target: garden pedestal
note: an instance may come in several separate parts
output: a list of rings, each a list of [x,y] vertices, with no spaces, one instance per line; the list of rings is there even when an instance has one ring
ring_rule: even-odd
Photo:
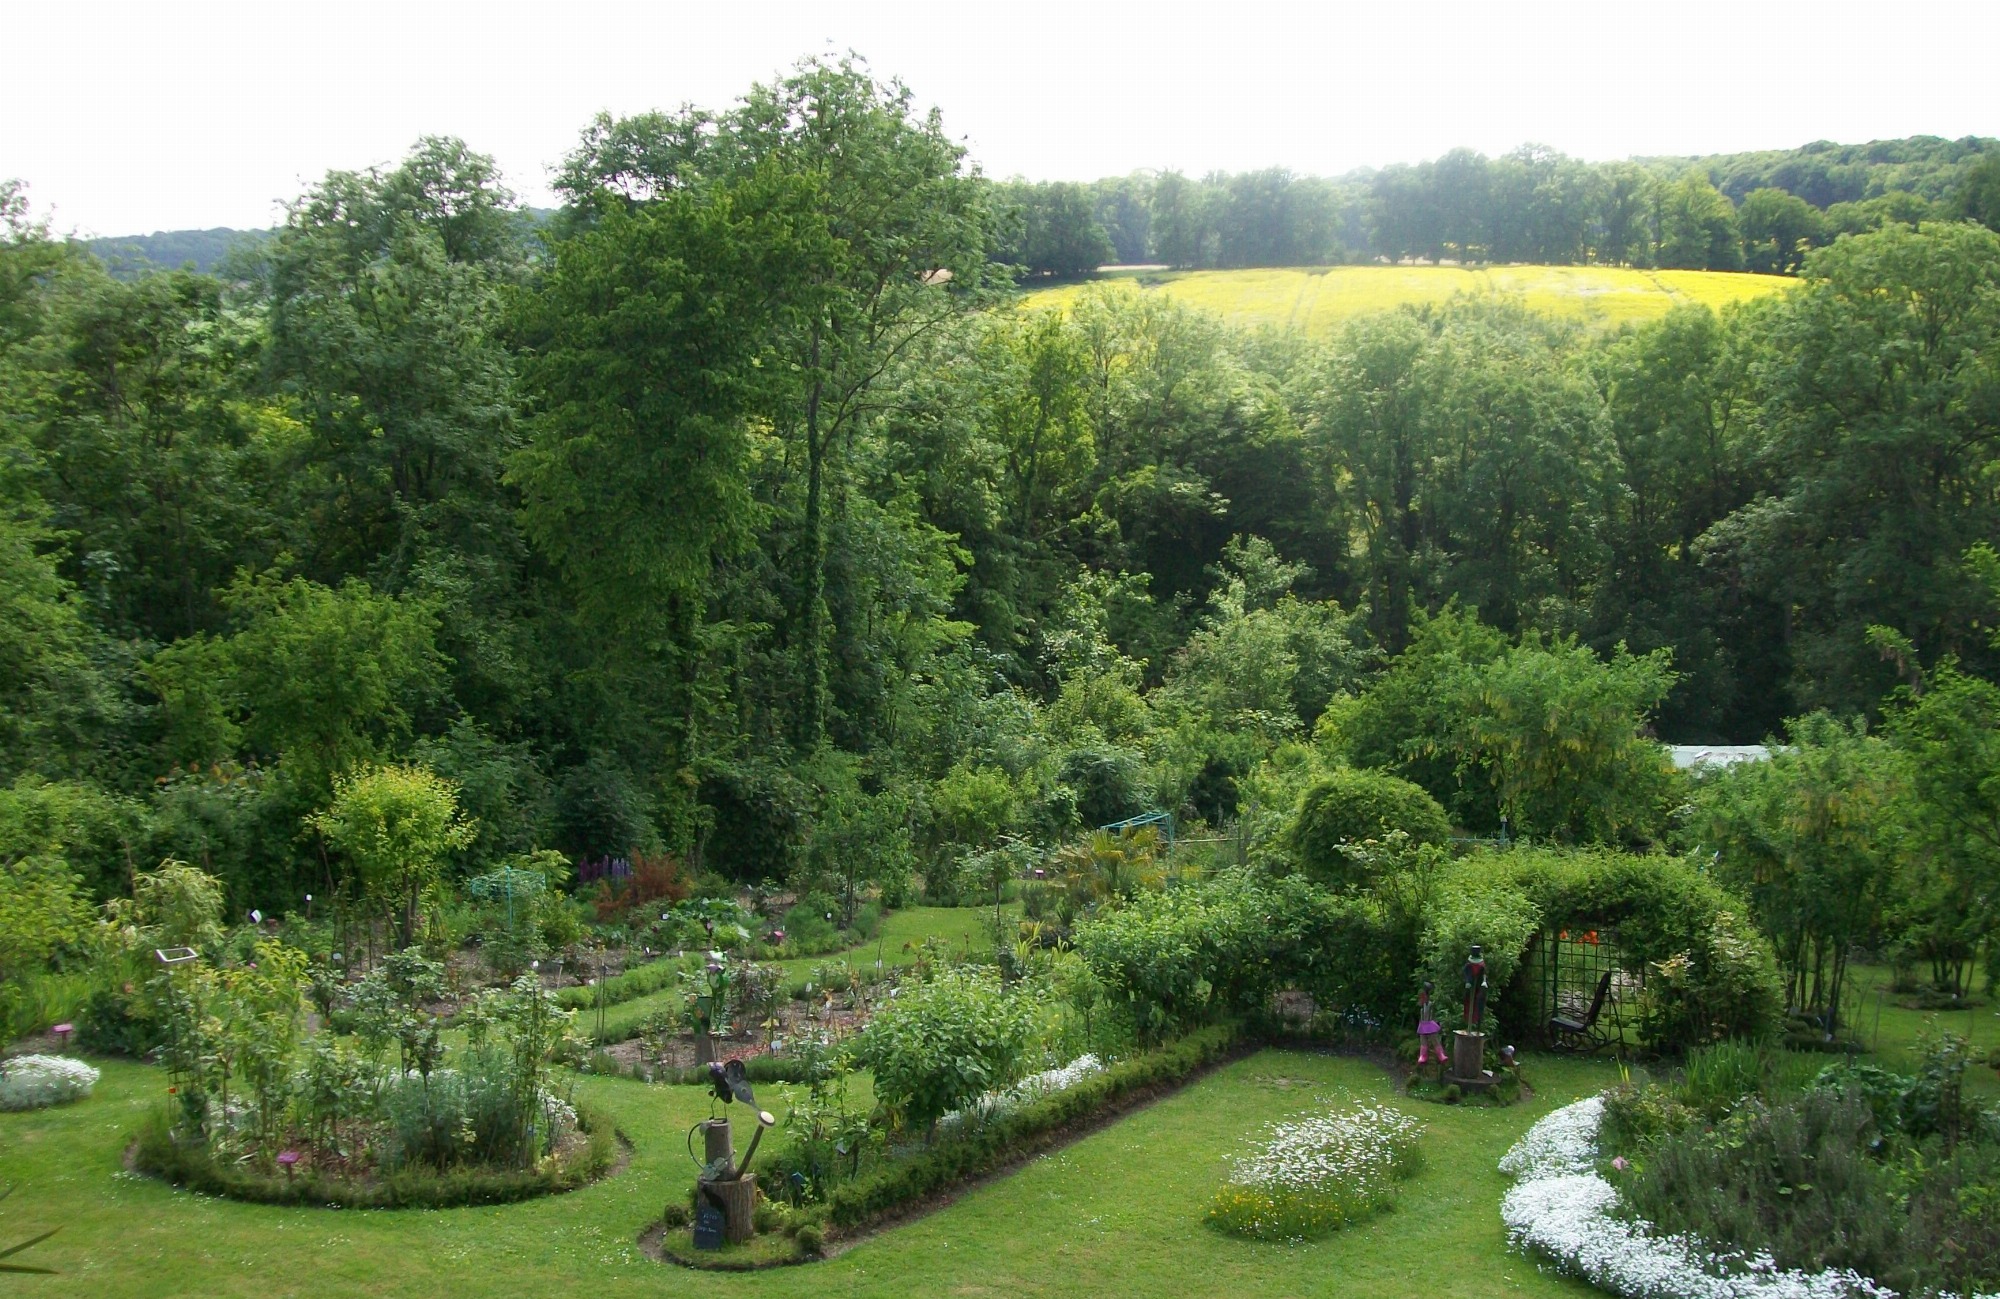
[[[1452,1081],[1482,1085],[1490,1081],[1483,1068],[1485,1037],[1483,1033],[1460,1030],[1454,1033],[1451,1069]]]

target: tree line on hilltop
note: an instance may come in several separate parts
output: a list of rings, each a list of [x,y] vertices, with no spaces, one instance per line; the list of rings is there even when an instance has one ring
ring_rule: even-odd
[[[1031,276],[1077,277],[1107,263],[1162,263],[1179,268],[1302,266],[1374,261],[1584,264],[1796,274],[1805,253],[1842,235],[1933,219],[1968,218],[2000,226],[2000,140],[1916,137],[1861,146],[1810,145],[1800,149],[1697,158],[1654,158],[1592,164],[1534,144],[1495,158],[1461,148],[1430,161],[1326,178],[1296,175],[1283,168],[1192,177],[1173,171],[1108,178],[1093,183],[1008,181],[999,188],[1016,221],[1002,256]]]

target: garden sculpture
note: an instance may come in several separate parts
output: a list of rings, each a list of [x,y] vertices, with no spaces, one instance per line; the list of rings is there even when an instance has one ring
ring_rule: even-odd
[[[1442,1028],[1436,1020],[1432,1005],[1433,981],[1426,980],[1422,987],[1419,1000],[1419,1054],[1417,1064],[1421,1067],[1430,1062],[1432,1052],[1440,1065],[1446,1062],[1446,1054],[1442,1045]]]
[[[754,1230],[755,1185],[748,1170],[765,1130],[776,1124],[774,1114],[758,1108],[741,1059],[708,1064],[711,1095],[725,1105],[739,1099],[753,1110],[759,1125],[741,1161],[731,1161],[728,1118],[697,1123],[688,1135],[691,1156],[694,1129],[704,1129],[707,1160],[697,1180],[698,1195],[696,1245],[700,1249],[720,1246],[713,1229],[704,1230],[699,1211],[705,1207],[721,1212],[724,1221],[723,1238],[739,1243],[750,1238]]]
[[[1464,1021],[1468,1030],[1479,1031],[1482,1026],[1487,996],[1486,969],[1480,944],[1473,944],[1463,970],[1463,980],[1465,992]]]

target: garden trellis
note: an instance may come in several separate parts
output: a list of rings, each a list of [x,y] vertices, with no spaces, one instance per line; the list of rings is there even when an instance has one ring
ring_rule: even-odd
[[[483,900],[504,899],[507,911],[507,922],[510,934],[516,930],[514,903],[516,897],[532,898],[546,892],[547,880],[540,872],[503,867],[492,872],[472,878],[467,884],[468,895]]]
[[[1592,1051],[1622,1043],[1624,1001],[1639,985],[1638,976],[1630,970],[1616,926],[1585,921],[1547,927],[1533,940],[1525,961],[1527,981],[1537,992],[1538,1024],[1542,1025],[1548,1045],[1561,1049]]]

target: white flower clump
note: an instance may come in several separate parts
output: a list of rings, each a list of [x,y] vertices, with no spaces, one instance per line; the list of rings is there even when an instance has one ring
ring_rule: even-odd
[[[1103,1071],[1105,1066],[1096,1055],[1087,1053],[1063,1066],[1043,1071],[1024,1078],[1010,1089],[1010,1094],[1022,1103],[1028,1103],[1048,1095],[1066,1090],[1089,1077]]]
[[[539,1088],[538,1099],[547,1124],[547,1138],[552,1142],[557,1141],[576,1129],[578,1116],[574,1106],[566,1100],[545,1088]]]
[[[1500,1160],[1499,1171],[1518,1178],[1539,1178],[1586,1172],[1594,1168],[1597,1152],[1597,1135],[1603,1112],[1602,1096],[1593,1096],[1552,1112],[1537,1122]]]
[[[1338,1179],[1365,1198],[1391,1182],[1398,1161],[1422,1129],[1418,1120],[1395,1109],[1359,1104],[1347,1109],[1272,1125],[1264,1142],[1252,1154],[1231,1158],[1229,1182],[1242,1186],[1300,1190],[1317,1190]]]
[[[1627,1299],[1896,1299],[1896,1292],[1846,1269],[1809,1273],[1779,1268],[1768,1254],[1718,1253],[1689,1235],[1656,1236],[1650,1224],[1617,1217],[1618,1191],[1594,1171],[1603,1099],[1594,1097],[1557,1110],[1536,1123],[1500,1161],[1500,1170],[1521,1179],[1502,1197],[1501,1214],[1512,1247],[1547,1255],[1564,1271]]]
[[[938,1120],[938,1128],[943,1131],[954,1130],[969,1121],[984,1122],[1005,1116],[1021,1106],[1063,1091],[1100,1072],[1106,1067],[1096,1055],[1087,1053],[1065,1065],[1028,1076],[1007,1089],[987,1092],[965,1108],[948,1113]]]
[[[98,1070],[80,1061],[60,1056],[29,1055],[0,1061],[0,1110],[30,1110],[87,1097],[100,1075]]]

